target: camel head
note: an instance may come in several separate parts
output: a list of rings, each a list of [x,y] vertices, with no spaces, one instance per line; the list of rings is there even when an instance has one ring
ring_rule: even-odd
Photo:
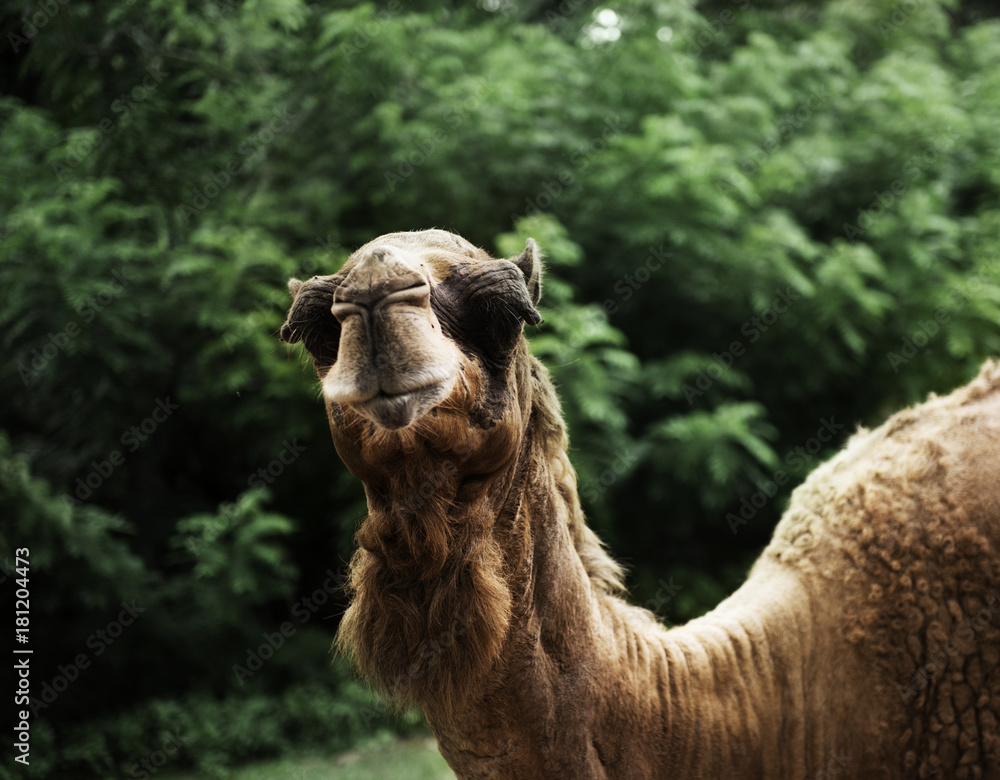
[[[387,458],[411,445],[417,436],[445,450],[461,449],[466,457],[480,451],[509,452],[512,437],[520,437],[530,409],[530,372],[522,323],[541,323],[536,307],[541,292],[541,270],[538,249],[531,238],[520,257],[496,260],[461,237],[442,230],[384,234],[355,251],[337,274],[288,283],[294,300],[280,337],[290,343],[301,341],[311,355],[321,383],[335,443],[347,466],[362,478],[379,464],[388,469]],[[469,432],[479,432],[474,441],[468,439]]]

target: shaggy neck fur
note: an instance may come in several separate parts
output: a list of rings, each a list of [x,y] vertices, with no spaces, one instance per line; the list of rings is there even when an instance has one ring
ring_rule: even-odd
[[[645,611],[620,600],[621,572],[584,522],[557,399],[543,367],[532,364],[531,417],[510,461],[493,473],[471,477],[462,469],[466,452],[442,452],[433,457],[402,459],[392,478],[366,485],[371,513],[357,535],[359,548],[352,563],[353,600],[337,639],[389,699],[420,704],[438,738],[441,750],[460,777],[574,778],[657,777],[669,766],[676,777],[785,777],[814,764],[814,756],[837,748],[814,729],[814,745],[805,744],[801,715],[805,684],[802,645],[807,639],[809,600],[789,592],[799,587],[795,575],[763,571],[710,616],[668,633]]]

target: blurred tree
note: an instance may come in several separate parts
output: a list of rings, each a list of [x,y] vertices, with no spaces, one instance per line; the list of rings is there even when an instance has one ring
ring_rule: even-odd
[[[36,668],[47,685],[81,652],[94,663],[67,692],[38,712],[37,745],[62,745],[32,776],[104,776],[127,771],[170,723],[182,720],[195,733],[178,760],[208,771],[303,744],[343,746],[324,724],[337,723],[349,739],[386,722],[381,711],[324,654],[344,602],[336,588],[364,507],[363,492],[335,458],[308,360],[276,339],[288,300],[286,278],[335,272],[353,248],[382,232],[438,226],[510,257],[532,234],[549,257],[542,326],[527,334],[560,386],[586,511],[630,571],[633,596],[673,621],[701,613],[734,588],[772,530],[790,490],[860,424],[967,379],[984,357],[1000,354],[1000,26],[994,6],[979,2],[646,2],[322,3],[287,0],[70,4],[0,0],[0,432],[0,560],[8,570],[12,548],[32,545],[33,618],[45,640]],[[97,653],[89,642],[131,598],[147,610],[119,641]],[[287,621],[296,630],[252,680],[233,675]]]

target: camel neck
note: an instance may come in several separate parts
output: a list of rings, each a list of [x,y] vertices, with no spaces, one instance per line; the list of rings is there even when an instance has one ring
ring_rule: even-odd
[[[562,451],[554,458],[552,443],[529,433],[517,457],[502,470],[486,476],[437,467],[432,481],[426,472],[401,475],[390,492],[369,496],[371,514],[358,534],[359,548],[351,567],[355,598],[342,624],[340,642],[389,696],[420,705],[437,737],[442,752],[459,777],[578,778],[736,777],[733,767],[746,767],[746,777],[792,776],[817,755],[817,746],[804,744],[803,706],[807,616],[799,612],[808,601],[782,567],[757,568],[743,588],[709,615],[668,632],[647,613],[610,594],[607,583],[615,578],[614,566],[585,530],[575,494],[575,479]],[[409,506],[406,517],[385,508]]]
[[[360,670],[390,699],[452,714],[479,688],[486,674],[498,663],[513,619],[515,580],[525,569],[523,558],[531,552],[519,540],[527,537],[521,522],[519,481],[525,476],[521,458],[511,458],[504,468],[484,474],[464,452],[438,452],[420,444],[419,457],[406,458],[375,481],[365,483],[370,513],[356,534],[358,547],[352,559],[348,586],[353,598],[340,626],[337,641],[339,648],[352,656]]]
[[[725,778],[805,777],[806,767],[852,759],[821,727],[812,729],[808,741],[804,722],[809,635],[800,632],[807,621],[787,592],[797,584],[780,572],[759,572],[736,594],[707,616],[667,631],[647,613],[613,596],[595,592],[566,570],[580,572],[582,567],[568,565],[552,539],[548,550],[536,539],[534,583],[536,595],[526,616],[511,629],[500,662],[483,681],[479,695],[454,719],[432,709],[426,711],[442,750],[460,777],[575,778]]]
[[[655,699],[665,723],[658,748],[663,763],[676,778],[802,777],[812,762],[817,746],[807,744],[804,718],[806,693],[807,663],[810,653],[808,628],[802,610],[807,608],[803,594],[792,595],[799,586],[793,575],[776,570],[756,572],[739,591],[706,616],[664,633],[658,639],[645,632],[635,643],[643,642],[649,655],[640,663],[637,653],[631,667],[655,670]]]
[[[582,721],[594,694],[593,664],[600,650],[600,598],[576,548],[571,524],[575,501],[564,484],[569,466],[544,455],[545,440],[528,440],[517,463],[501,481],[513,486],[494,526],[492,537],[506,552],[505,580],[511,597],[510,619],[497,658],[459,707],[451,710],[434,701],[421,703],[441,750],[459,777],[588,777],[553,765],[549,751],[551,734],[586,734],[590,727]]]

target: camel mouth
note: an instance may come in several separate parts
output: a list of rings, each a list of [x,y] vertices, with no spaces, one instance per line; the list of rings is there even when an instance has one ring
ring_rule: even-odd
[[[398,393],[388,393],[381,391],[371,398],[361,401],[355,401],[349,404],[361,415],[387,430],[398,430],[410,425],[446,398],[451,392],[453,381],[442,381]]]

